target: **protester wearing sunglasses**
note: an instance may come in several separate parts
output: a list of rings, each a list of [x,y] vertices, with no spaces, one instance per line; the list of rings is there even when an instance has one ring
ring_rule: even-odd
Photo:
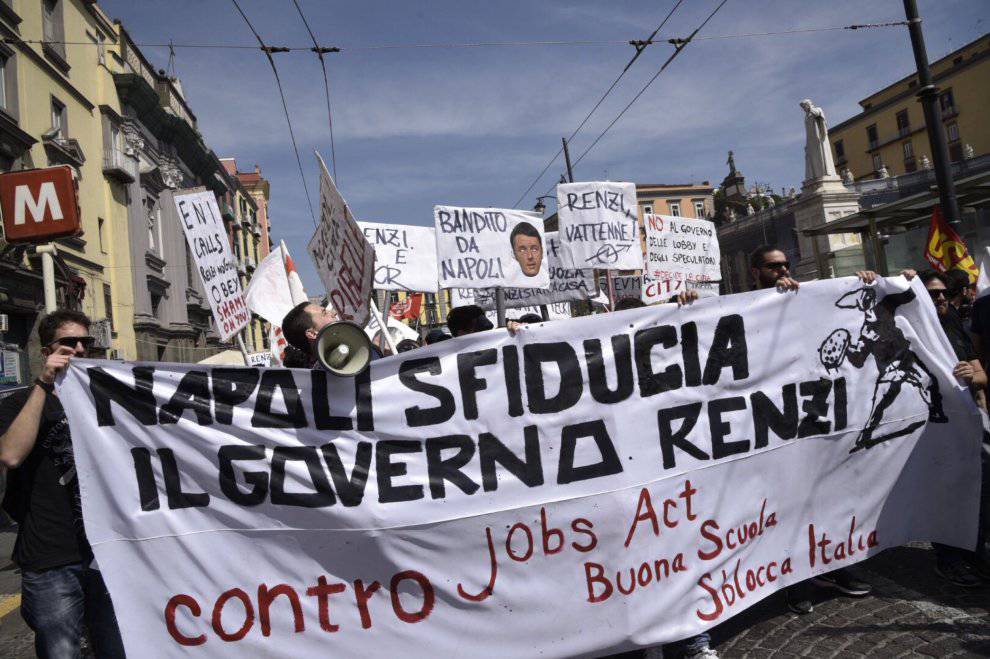
[[[78,483],[76,478],[68,420],[54,390],[55,377],[67,368],[72,358],[85,357],[95,341],[89,334],[90,320],[78,311],[55,311],[40,321],[38,331],[44,364],[32,388],[7,396],[0,404],[0,463],[9,470],[7,489],[2,506],[19,524],[12,559],[21,568],[22,587],[21,615],[35,634],[35,649],[38,657],[60,657],[79,656],[85,620],[93,650],[98,657],[124,657],[124,653],[110,597],[99,571],[92,567],[93,555],[84,533]]]

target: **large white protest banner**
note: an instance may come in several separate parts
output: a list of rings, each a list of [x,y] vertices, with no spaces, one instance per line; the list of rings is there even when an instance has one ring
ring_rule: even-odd
[[[768,290],[715,298],[682,310],[666,305],[528,326],[511,336],[502,329],[470,335],[377,361],[358,378],[338,378],[320,371],[74,360],[58,389],[73,432],[86,530],[112,596],[128,654],[145,657],[326,656],[328,646],[339,656],[471,657],[596,656],[687,637],[720,623],[783,588],[916,539],[973,548],[978,511],[980,424],[971,395],[951,375],[956,360],[920,281],[885,280],[872,287],[848,278],[805,284],[795,296]]]
[[[336,187],[321,158],[317,157],[320,167],[320,222],[309,244],[308,249],[321,280],[326,288],[330,305],[341,318],[363,324],[369,315],[368,303],[372,290],[375,253]]]
[[[563,261],[573,267],[621,270],[634,270],[643,268],[642,250],[639,236],[636,189],[634,183],[614,182],[581,182],[556,185],[560,236],[563,249]]]
[[[588,300],[596,294],[594,270],[586,268],[574,268],[564,264],[561,258],[561,247],[558,237],[558,232],[546,232],[546,260],[548,265],[550,281],[548,288],[504,288],[506,308],[530,306],[550,305],[562,302]],[[476,303],[484,309],[491,310],[496,308],[494,289],[479,289]]]
[[[179,219],[210,304],[217,333],[221,340],[225,341],[236,334],[250,322],[250,313],[245,301],[238,274],[237,264],[232,253],[223,222],[215,197],[211,191],[193,191],[176,193],[173,198]]]
[[[436,243],[435,230],[431,227],[370,222],[358,222],[366,238],[375,250],[375,262],[374,289],[437,293],[438,289]]]
[[[549,270],[544,254],[544,225],[542,217],[532,213],[513,209],[471,208],[436,206],[434,210],[436,235],[439,285],[446,288],[486,288],[490,287],[545,288],[549,286]]]
[[[644,223],[646,234],[646,263],[643,275],[642,300],[647,303],[666,302],[672,296],[688,289],[696,290],[704,297],[718,294],[718,283],[721,279],[720,252],[716,228],[713,222],[707,220],[665,215],[650,214],[645,216]]]

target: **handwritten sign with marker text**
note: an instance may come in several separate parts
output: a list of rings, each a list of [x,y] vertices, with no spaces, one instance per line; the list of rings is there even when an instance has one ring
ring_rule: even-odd
[[[560,238],[563,249],[563,261],[574,267],[619,270],[639,269],[643,267],[642,255],[638,229],[636,190],[634,183],[612,182],[583,182],[557,185],[557,196]]]
[[[431,227],[370,222],[358,222],[366,238],[375,250],[375,262],[374,288],[378,290],[420,292],[438,292],[435,230]]]
[[[232,253],[215,196],[210,191],[192,191],[175,194],[173,198],[180,222],[208,298],[215,321],[217,334],[223,342],[238,332],[250,322],[251,315],[244,298],[238,274],[237,265]]]
[[[322,160],[318,157],[321,172],[320,209],[320,222],[309,244],[308,249],[321,280],[326,287],[330,307],[335,310],[342,319],[364,324],[369,314],[368,304],[372,289],[375,253],[336,187]]]
[[[718,294],[718,283],[721,278],[720,250],[715,224],[707,220],[665,215],[647,215],[644,219],[646,234],[646,265],[644,269],[642,298],[645,303],[666,302],[672,296],[689,289],[697,290],[700,296],[706,297]]]
[[[545,288],[549,285],[549,272],[544,253],[545,240],[543,219],[536,214],[513,209],[467,208],[448,206],[436,206],[434,210],[436,235],[439,283],[441,287],[482,288],[494,287]]]

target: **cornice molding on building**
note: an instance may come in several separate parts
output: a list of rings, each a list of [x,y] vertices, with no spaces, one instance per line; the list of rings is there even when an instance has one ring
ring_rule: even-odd
[[[852,126],[872,115],[876,114],[917,94],[918,88],[914,87],[908,89],[841,122],[829,128],[830,138],[835,134]],[[990,58],[990,49],[978,53],[957,65],[953,66],[939,74],[933,76],[933,83],[937,86],[939,82],[956,75],[961,71],[976,65]],[[913,74],[888,86],[892,87],[912,78],[917,74]]]

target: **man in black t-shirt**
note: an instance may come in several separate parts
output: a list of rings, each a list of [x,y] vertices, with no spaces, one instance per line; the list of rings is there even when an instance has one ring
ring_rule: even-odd
[[[20,524],[12,556],[22,573],[22,616],[35,634],[35,648],[39,658],[79,657],[84,620],[94,649],[98,657],[124,657],[112,603],[99,571],[92,566],[93,556],[83,530],[80,500],[67,418],[54,390],[55,376],[66,368],[71,357],[83,357],[94,342],[88,334],[90,322],[85,315],[72,311],[56,311],[41,319],[38,330],[45,362],[41,374],[30,389],[7,397],[0,404],[0,463],[9,470],[3,508]]]

